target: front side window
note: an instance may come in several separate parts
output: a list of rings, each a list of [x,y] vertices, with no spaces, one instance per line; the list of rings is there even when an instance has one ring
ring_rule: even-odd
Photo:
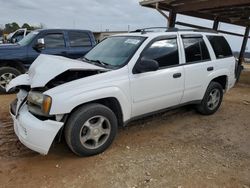
[[[30,43],[36,36],[39,32],[35,31],[31,32],[27,35],[21,40],[17,43],[21,46],[24,46]]]
[[[96,46],[89,52],[85,55],[84,59],[88,61],[93,63],[97,62],[99,64],[106,65],[114,67],[120,67],[127,63],[137,50],[145,39],[145,37],[119,36],[113,36],[115,37],[110,37],[104,40]]]
[[[166,39],[157,41],[152,44],[149,48],[144,51],[143,56],[144,58],[156,60],[158,63],[160,68],[161,67],[166,67],[179,64],[179,57],[178,50],[177,39],[175,38],[173,39]]]
[[[70,31],[68,32],[70,45],[72,47],[87,47],[91,46],[91,42],[89,37],[87,33],[83,32],[75,31]]]
[[[45,48],[63,48],[65,47],[65,43],[63,34],[61,33],[57,33],[59,34],[47,34],[44,38],[45,44]]]
[[[12,37],[12,41],[13,40],[15,39],[17,43],[18,42],[24,37],[24,31],[23,30],[19,30],[21,31],[17,31]]]
[[[232,52],[232,51],[228,43],[224,37],[222,36],[207,36],[207,37],[211,44],[216,56],[216,58],[222,58],[229,57],[233,55]]]
[[[210,60],[210,58],[208,50],[206,45],[204,41],[201,37],[183,37],[183,42],[185,50],[186,63],[190,63],[203,61]]]

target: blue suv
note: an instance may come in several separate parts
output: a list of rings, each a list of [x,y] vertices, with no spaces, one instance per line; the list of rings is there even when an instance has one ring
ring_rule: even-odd
[[[5,89],[7,84],[14,78],[19,75],[26,72],[26,71],[35,59],[41,54],[46,54],[57,55],[75,59],[82,57],[93,47],[96,43],[94,36],[92,32],[87,30],[76,30],[54,29],[45,29],[33,31],[20,41],[16,44],[12,44],[0,45],[0,93],[6,93]]]

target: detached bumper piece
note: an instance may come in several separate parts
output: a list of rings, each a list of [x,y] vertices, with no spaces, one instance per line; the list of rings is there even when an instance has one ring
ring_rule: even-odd
[[[18,110],[16,106],[17,106],[17,100],[16,100],[11,103],[10,109],[10,113],[12,117],[14,123],[14,127],[15,133],[18,137],[19,139],[24,145],[32,150],[44,155],[46,155],[48,152],[55,137],[61,128],[62,128],[63,124],[64,123],[50,120],[46,120],[44,121],[40,120],[34,116],[29,112],[26,104],[25,104]]]

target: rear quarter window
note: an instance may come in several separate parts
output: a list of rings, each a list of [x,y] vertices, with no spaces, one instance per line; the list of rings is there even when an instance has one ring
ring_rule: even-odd
[[[216,58],[224,58],[233,56],[232,51],[228,43],[224,37],[222,36],[207,36],[207,37],[209,41],[210,42],[215,54]]]

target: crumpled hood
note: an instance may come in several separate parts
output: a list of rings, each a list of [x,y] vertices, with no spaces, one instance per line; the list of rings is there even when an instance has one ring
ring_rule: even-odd
[[[68,70],[98,70],[103,71],[107,70],[107,69],[94,65],[84,62],[78,60],[74,60],[67,58],[58,56],[41,54],[33,63],[30,68],[27,74],[22,75],[12,80],[9,84],[6,89],[7,91],[17,86],[22,85],[30,85],[31,88],[42,87],[43,87],[51,80],[57,76]]]

